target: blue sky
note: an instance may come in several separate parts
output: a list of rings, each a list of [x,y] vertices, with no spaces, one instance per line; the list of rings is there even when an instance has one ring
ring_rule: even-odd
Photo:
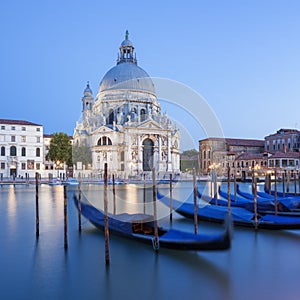
[[[266,0],[222,1],[101,1],[93,0],[75,1],[19,1],[2,1],[0,5],[0,26],[1,40],[0,55],[1,103],[0,118],[21,119],[43,124],[46,133],[61,131],[71,134],[81,111],[81,99],[86,82],[90,81],[94,94],[96,94],[101,80],[108,69],[115,65],[119,45],[124,38],[124,34],[127,28],[137,54],[138,64],[152,76],[172,79],[187,85],[204,97],[220,121],[225,137],[261,138],[283,127],[300,128],[299,108],[300,92],[300,1],[270,1]],[[166,107],[169,115],[183,123],[196,141],[207,136],[187,117],[181,118],[181,114],[173,107]]]

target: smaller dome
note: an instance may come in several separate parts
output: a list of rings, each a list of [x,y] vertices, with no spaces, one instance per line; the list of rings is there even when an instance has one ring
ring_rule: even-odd
[[[121,47],[133,47],[133,45],[131,41],[127,39],[125,39],[121,44],[120,48]]]
[[[92,96],[92,91],[90,87],[89,82],[88,82],[86,87],[84,91],[84,96]]]

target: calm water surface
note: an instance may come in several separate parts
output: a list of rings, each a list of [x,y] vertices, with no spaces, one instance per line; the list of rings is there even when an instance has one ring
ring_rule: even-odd
[[[261,231],[257,233],[251,229],[235,228],[231,249],[227,251],[197,252],[185,252],[161,249],[157,255],[148,245],[113,236],[110,237],[110,250],[111,262],[109,268],[105,267],[104,244],[104,235],[84,219],[81,235],[77,227],[77,212],[72,199],[72,191],[68,192],[68,227],[69,247],[68,251],[64,251],[63,204],[63,187],[56,186],[41,185],[39,193],[40,202],[40,236],[38,241],[35,236],[35,189],[34,185],[20,186],[7,185],[0,187],[0,291],[1,299],[238,299],[300,299],[300,231]],[[117,186],[117,213],[143,211],[143,185]],[[103,191],[101,186],[86,186],[83,193],[97,206],[102,207],[102,197]],[[173,220],[173,227],[193,232],[193,223],[175,214]],[[192,183],[180,183],[174,191],[174,197],[186,197],[191,191]],[[199,222],[199,232],[219,232],[223,229],[222,225]],[[151,197],[152,193],[149,185],[147,197],[146,213],[152,213]],[[158,204],[160,217],[167,215],[168,209]],[[169,226],[168,218],[159,220],[160,225]],[[169,185],[165,185],[161,190],[167,194]],[[113,210],[111,192],[109,210]],[[250,186],[242,185],[243,190],[249,190]]]

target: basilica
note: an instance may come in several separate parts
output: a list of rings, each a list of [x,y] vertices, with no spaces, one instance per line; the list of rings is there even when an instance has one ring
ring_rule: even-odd
[[[138,66],[133,44],[128,37],[128,32],[126,32],[125,39],[120,46],[116,65],[107,72],[100,83],[99,89],[95,99],[88,83],[84,91],[84,95],[82,99],[82,115],[74,130],[74,145],[84,145],[91,149],[92,157],[92,171],[95,176],[103,174],[105,162],[107,163],[109,172],[120,178],[141,178],[144,174],[149,175],[153,167],[160,177],[180,172],[180,132],[171,121],[166,114],[161,112],[161,108],[157,98],[154,84],[149,75],[142,68]]]

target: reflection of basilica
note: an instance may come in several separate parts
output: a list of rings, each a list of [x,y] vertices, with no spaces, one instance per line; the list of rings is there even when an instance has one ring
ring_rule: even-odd
[[[76,125],[74,132],[74,145],[88,145],[92,152],[92,166],[94,174],[102,174],[104,167],[104,163],[108,162],[108,169],[119,177],[138,176],[150,171],[154,167],[161,174],[180,172],[180,154],[179,149],[180,135],[179,130],[174,127],[166,114],[161,114],[160,105],[157,101],[154,84],[148,74],[138,66],[132,42],[128,38],[128,31],[124,40],[121,44],[119,56],[117,60],[117,65],[110,69],[102,79],[96,99],[94,99],[89,84],[84,91],[82,119]]]

